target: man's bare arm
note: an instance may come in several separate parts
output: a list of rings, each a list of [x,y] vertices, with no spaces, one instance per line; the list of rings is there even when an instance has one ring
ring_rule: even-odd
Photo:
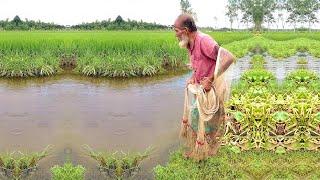
[[[217,73],[217,77],[219,77],[224,71],[228,69],[228,68],[236,59],[234,55],[229,51],[225,49],[222,49],[220,53],[222,59],[220,63],[221,63],[221,67]],[[210,81],[213,82],[214,78],[214,74],[213,72],[210,78]]]

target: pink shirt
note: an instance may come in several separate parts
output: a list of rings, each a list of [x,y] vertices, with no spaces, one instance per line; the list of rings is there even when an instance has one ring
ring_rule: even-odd
[[[196,77],[196,82],[199,83],[204,77],[208,77],[212,75],[214,72],[215,67],[216,63],[219,46],[216,41],[211,38],[212,37],[208,35],[201,32],[196,32],[194,43],[193,47],[188,47],[188,51],[190,59],[191,64],[194,71],[195,79]]]

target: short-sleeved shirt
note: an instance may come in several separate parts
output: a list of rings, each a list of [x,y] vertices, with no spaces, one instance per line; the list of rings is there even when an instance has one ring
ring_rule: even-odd
[[[205,77],[210,77],[214,72],[218,53],[219,47],[220,47],[216,41],[210,36],[201,32],[196,32],[194,43],[192,47],[188,46],[188,51],[190,59],[191,64],[195,74],[196,82],[199,83]]]

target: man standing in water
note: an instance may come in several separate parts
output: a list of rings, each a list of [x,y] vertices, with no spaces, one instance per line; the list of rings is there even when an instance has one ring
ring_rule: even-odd
[[[192,84],[198,84],[202,85],[203,89],[208,92],[210,91],[213,85],[223,87],[215,79],[225,72],[231,64],[235,61],[235,57],[230,52],[223,48],[221,48],[219,56],[219,66],[217,63],[218,54],[220,47],[217,42],[208,35],[198,31],[193,18],[187,14],[182,14],[175,20],[174,27],[175,34],[179,41],[179,46],[182,48],[187,48],[190,60],[191,67],[193,71],[192,76],[187,81],[187,85]],[[208,152],[206,152],[204,156],[191,155],[196,151],[194,149],[184,155],[187,157],[196,157],[196,159],[202,159],[207,156],[215,154],[218,148],[218,143],[214,143],[217,136],[219,136],[218,127],[224,122],[225,116],[223,101],[223,97],[224,92],[217,92],[220,91],[225,91],[226,87],[220,88],[215,87],[215,92],[219,100],[218,110],[210,121],[206,122],[207,126],[205,132],[205,139],[208,139]],[[198,133],[199,112],[196,108],[195,111],[191,112],[192,116],[190,116],[192,120],[190,122],[185,116],[182,120],[182,127],[184,127],[184,132],[182,136],[186,138],[189,143],[191,150],[195,143],[197,148],[204,143],[197,140],[196,134]],[[187,129],[192,131],[187,135]],[[216,75],[215,73],[215,69],[217,69]]]

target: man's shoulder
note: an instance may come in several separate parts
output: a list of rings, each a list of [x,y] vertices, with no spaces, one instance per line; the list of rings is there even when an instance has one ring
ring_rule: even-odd
[[[201,32],[199,34],[200,38],[201,36],[200,40],[200,44],[206,45],[211,44],[217,44],[217,42],[208,34]]]

